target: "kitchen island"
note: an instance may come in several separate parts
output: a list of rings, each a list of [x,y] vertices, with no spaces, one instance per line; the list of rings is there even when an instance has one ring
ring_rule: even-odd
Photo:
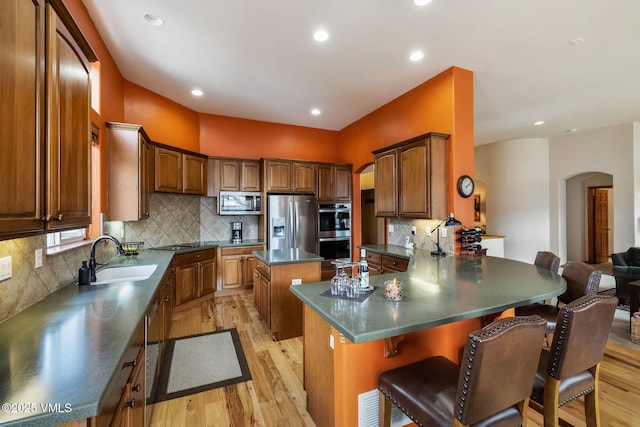
[[[565,290],[567,284],[562,277],[549,271],[526,263],[495,257],[471,255],[432,257],[429,251],[414,249],[411,253],[407,272],[370,277],[370,284],[375,288],[363,302],[321,296],[330,286],[325,282],[303,286],[292,286],[291,290],[304,304],[304,383],[307,394],[307,409],[318,426],[345,426],[358,425],[359,405],[370,414],[372,405],[377,406],[377,378],[381,371],[439,354],[457,362],[459,352],[469,333],[481,327],[483,317],[501,313],[512,314],[515,307],[557,296]],[[394,278],[404,283],[404,300],[396,302],[384,299],[384,282]],[[407,251],[391,245],[362,246],[363,248],[398,255],[398,251]]]
[[[271,250],[252,251],[257,259],[254,270],[254,304],[275,341],[300,336],[303,330],[302,309],[302,303],[288,290],[292,284],[299,284],[305,286],[309,283],[318,282],[320,278],[321,262],[324,258],[300,249],[277,249]]]

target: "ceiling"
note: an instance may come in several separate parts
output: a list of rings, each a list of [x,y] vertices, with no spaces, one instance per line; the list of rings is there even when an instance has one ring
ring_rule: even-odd
[[[576,128],[577,132],[640,120],[640,0],[561,0],[435,0],[420,8],[411,0],[83,0],[124,78],[199,112],[333,130],[339,130],[450,67],[457,66],[474,71],[476,145],[514,138],[556,137]],[[329,34],[329,39],[321,44],[313,39],[314,30],[323,27]],[[151,25],[143,18],[146,13],[165,19],[162,26]],[[416,48],[425,52],[424,59],[412,63],[407,56]],[[199,87],[205,95],[195,98],[189,91]],[[317,117],[309,113],[314,106],[322,111]],[[546,122],[539,127],[532,124],[539,120]]]

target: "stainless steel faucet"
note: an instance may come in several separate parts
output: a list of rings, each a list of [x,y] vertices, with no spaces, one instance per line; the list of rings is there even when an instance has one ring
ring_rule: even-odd
[[[95,282],[97,280],[96,275],[96,269],[95,250],[98,242],[105,240],[111,240],[116,245],[117,255],[118,256],[126,255],[120,243],[115,237],[108,235],[103,235],[94,240],[91,246],[89,263],[89,267],[91,276],[91,282]]]

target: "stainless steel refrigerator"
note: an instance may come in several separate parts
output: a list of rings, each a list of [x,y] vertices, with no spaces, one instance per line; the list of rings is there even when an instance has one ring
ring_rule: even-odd
[[[267,225],[268,229],[267,249],[302,249],[311,253],[316,253],[317,210],[315,197],[311,195],[268,195],[267,208],[268,221]]]

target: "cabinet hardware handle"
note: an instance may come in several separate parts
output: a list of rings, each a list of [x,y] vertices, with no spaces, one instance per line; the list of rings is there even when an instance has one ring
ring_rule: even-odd
[[[135,367],[137,364],[137,359],[132,360],[134,361],[126,362],[124,363],[124,367]]]
[[[131,390],[134,392],[139,392],[141,390],[141,386],[139,383],[134,386],[133,385]]]
[[[135,399],[132,399],[124,404],[124,407],[127,408],[131,408],[135,407]]]
[[[50,214],[46,214],[48,215],[41,216],[39,219],[42,221],[46,222],[50,222],[52,217],[51,216]]]
[[[64,221],[63,220],[63,214],[59,213],[55,218],[54,216],[54,220],[56,220],[60,222]]]
[[[169,302],[169,296],[165,296],[164,298],[164,302]]]

